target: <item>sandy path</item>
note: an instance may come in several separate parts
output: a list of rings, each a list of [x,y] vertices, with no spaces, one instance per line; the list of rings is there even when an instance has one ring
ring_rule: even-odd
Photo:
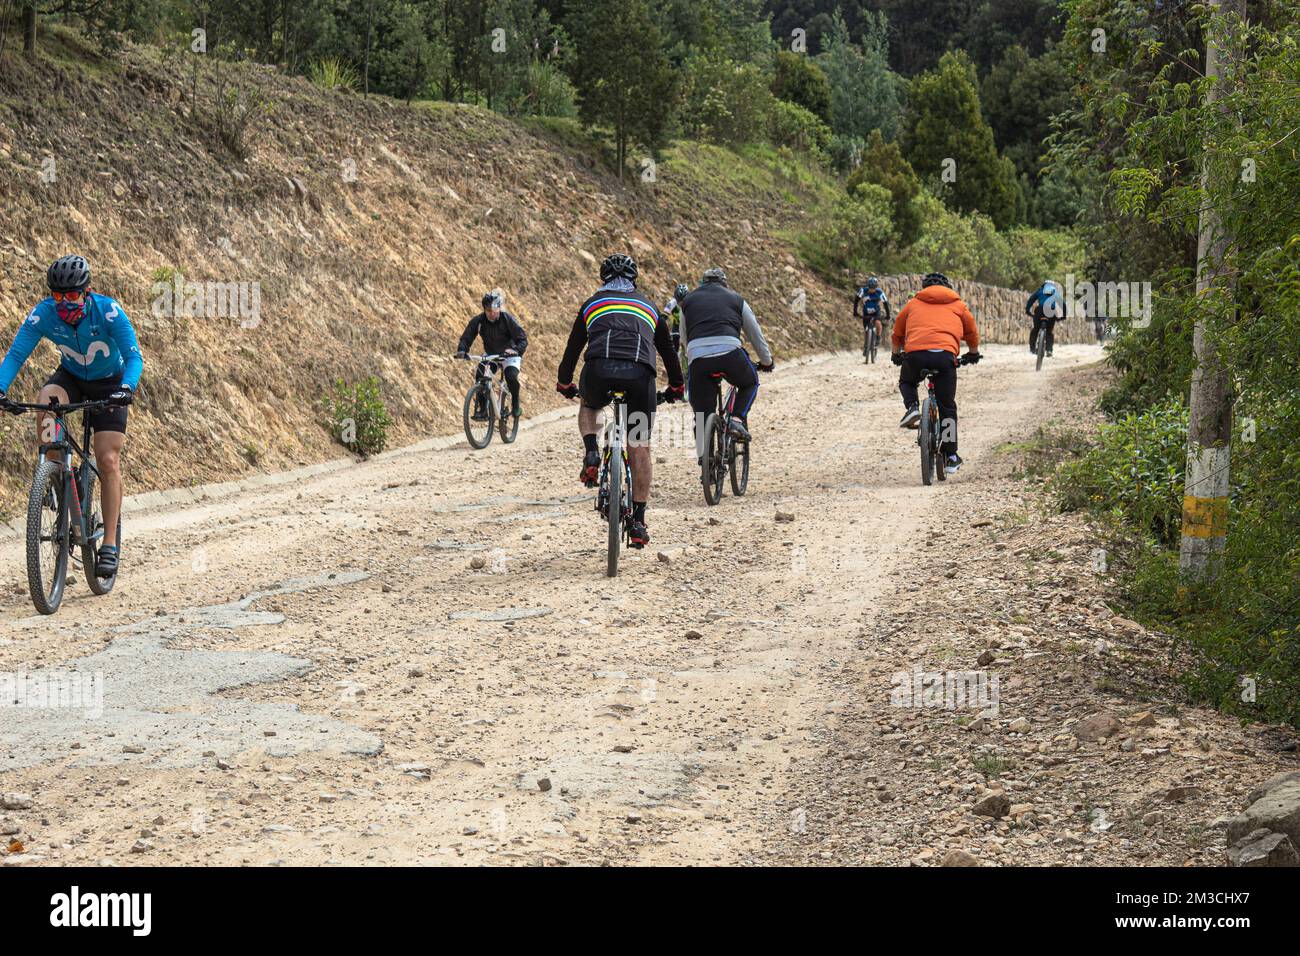
[[[940,496],[958,491],[977,508],[981,458],[1031,416],[1054,372],[1097,359],[1095,347],[1064,345],[1042,375],[1021,348],[989,346],[985,364],[961,372],[963,471],[945,486],[922,489],[912,433],[899,431],[895,369],[845,354],[777,371],[760,393],[750,494],[705,507],[686,440],[659,447],[650,550],[626,555],[618,579],[603,577],[603,529],[577,481],[578,442],[571,418],[524,430],[515,445],[413,454],[199,506],[136,515],[127,526],[129,570],[110,598],[92,600],[78,583],[55,619],[31,619],[16,541],[0,547],[0,672],[66,667],[89,654],[106,670],[103,717],[42,720],[0,709],[0,792],[30,796],[0,814],[23,837],[31,862],[306,863],[570,862],[727,863],[754,859],[783,822],[774,801],[792,786],[790,766],[812,751],[812,731],[837,709],[832,680],[919,544]],[[287,580],[337,574],[216,611],[211,610]],[[537,614],[509,622],[448,616],[504,609]],[[191,652],[200,681],[167,656]],[[668,412],[685,436],[686,413]],[[796,520],[775,522],[777,506]]]

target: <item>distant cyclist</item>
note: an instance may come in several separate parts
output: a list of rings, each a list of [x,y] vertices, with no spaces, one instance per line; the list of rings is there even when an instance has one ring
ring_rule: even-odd
[[[524,329],[515,317],[503,309],[503,296],[499,289],[483,294],[481,303],[484,310],[472,318],[459,339],[456,356],[465,359],[475,339],[481,336],[486,355],[503,355],[503,373],[512,398],[512,416],[518,418],[521,414],[519,372],[528,341]],[[478,421],[485,420],[487,413],[480,398],[471,417]],[[480,363],[475,375],[482,377],[489,373],[484,363]]]
[[[636,291],[637,265],[631,256],[616,253],[606,258],[600,266],[601,287],[580,305],[558,372],[556,390],[569,399],[581,395],[578,424],[585,448],[580,480],[589,487],[598,484],[601,461],[597,438],[597,412],[611,403],[613,391],[623,391],[627,410],[628,448],[632,478],[633,513],[629,544],[640,549],[651,541],[645,516],[652,480],[652,459],[649,446],[657,400],[655,352],[662,358],[669,378],[668,400],[672,402],[684,394],[683,376],[667,325],[650,298]],[[585,345],[585,360],[578,386],[573,384],[573,373]]]
[[[0,367],[0,410],[11,407],[6,392],[42,337],[51,341],[63,355],[59,366],[49,377],[39,394],[38,403],[47,404],[53,397],[60,405],[108,399],[114,406],[91,413],[92,447],[100,482],[105,535],[97,556],[95,572],[100,578],[116,575],[119,562],[118,524],[122,498],[121,455],[124,445],[129,409],[143,369],[142,355],[131,322],[117,300],[90,290],[91,273],[86,259],[72,254],[56,260],[46,271],[50,296],[35,305],[19,329]],[[45,429],[46,415],[37,415],[37,442],[49,442]]]
[[[1035,352],[1039,333],[1046,332],[1046,355],[1051,356],[1053,352],[1055,322],[1068,317],[1065,302],[1056,284],[1048,279],[1028,299],[1025,308],[1025,313],[1033,318],[1029,347],[1031,353]]]
[[[673,296],[669,298],[662,309],[662,313],[667,316],[670,324],[670,332],[674,350],[680,350],[681,330],[681,302],[690,290],[685,283],[678,283],[675,288]]]
[[[681,302],[683,316],[682,327],[688,362],[690,399],[696,422],[697,454],[702,447],[702,426],[708,415],[716,409],[719,389],[718,373],[738,390],[731,430],[733,437],[742,441],[750,441],[747,417],[756,397],[759,385],[757,372],[773,370],[773,357],[752,309],[744,298],[729,288],[725,273],[719,268],[710,268],[703,275],[701,284],[687,294]],[[742,331],[758,353],[760,362],[757,370],[741,342]]]
[[[856,291],[854,301],[854,316],[858,316],[860,307],[864,333],[865,334],[869,321],[874,323],[879,341],[883,341],[884,323],[891,320],[891,306],[877,278],[873,276],[867,279],[865,284]]]
[[[957,440],[956,367],[962,339],[967,343],[967,362],[974,363],[980,360],[978,333],[972,313],[953,289],[947,277],[940,273],[929,273],[922,280],[923,289],[901,309],[896,318],[892,338],[892,362],[903,367],[898,385],[906,408],[899,427],[917,428],[920,420],[917,390],[923,371],[933,369],[939,373],[935,378],[935,391],[944,425],[944,442],[941,448],[947,473],[954,473],[961,465]]]

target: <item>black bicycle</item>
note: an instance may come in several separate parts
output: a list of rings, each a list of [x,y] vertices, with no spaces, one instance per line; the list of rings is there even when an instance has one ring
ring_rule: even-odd
[[[723,483],[729,474],[733,493],[738,497],[743,496],[747,488],[750,465],[750,442],[735,438],[731,433],[731,426],[735,416],[735,403],[738,391],[734,384],[728,390],[724,398],[720,390],[717,411],[709,415],[704,424],[703,436],[704,442],[701,452],[701,478],[706,502],[711,506],[718,504],[723,492]],[[723,373],[715,373],[710,377],[721,380]]]
[[[942,453],[945,425],[935,390],[934,379],[939,373],[936,369],[925,369],[922,374],[926,384],[927,394],[921,405],[917,439],[921,455],[921,473],[923,484],[929,487],[936,476],[941,482],[946,480],[945,464]],[[964,354],[958,361],[959,366],[970,364]]]
[[[466,394],[463,407],[463,422],[465,434],[471,446],[477,449],[486,448],[491,441],[494,430],[498,431],[503,442],[510,443],[517,437],[519,418],[511,414],[506,405],[508,386],[503,373],[507,356],[499,355],[469,355],[465,358],[479,363],[475,381]]]
[[[633,514],[632,477],[627,445],[626,392],[619,390],[610,392],[614,413],[613,421],[606,426],[595,509],[607,523],[607,577],[617,576],[621,548],[630,536]],[[667,400],[667,393],[656,393],[656,404],[661,404]]]
[[[864,333],[864,346],[863,350],[864,364],[871,364],[876,362],[880,341],[880,334],[876,331],[876,324],[877,312],[866,313],[867,324]]]
[[[103,578],[96,575],[97,550],[105,531],[97,467],[90,446],[91,432],[90,413],[116,404],[105,400],[60,404],[52,400],[47,405],[10,403],[11,410],[53,415],[51,440],[40,445],[40,456],[30,488],[26,528],[26,554],[29,592],[36,610],[43,615],[57,612],[64,594],[69,561],[81,564],[89,589],[98,596],[111,592],[118,574]],[[83,411],[83,437],[80,445],[71,435],[65,417],[75,411]],[[121,549],[121,517],[119,512],[116,542]],[[74,453],[81,461],[74,469]]]

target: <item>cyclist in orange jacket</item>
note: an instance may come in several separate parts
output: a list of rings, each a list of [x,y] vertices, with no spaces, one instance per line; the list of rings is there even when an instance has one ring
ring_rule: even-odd
[[[902,367],[899,386],[906,410],[899,426],[905,428],[917,428],[921,419],[916,391],[924,370],[936,369],[935,390],[943,420],[945,440],[941,449],[945,459],[945,471],[950,474],[958,469],[962,461],[957,452],[956,370],[961,341],[966,341],[968,350],[966,361],[973,364],[979,360],[979,339],[973,315],[942,273],[930,273],[924,277],[921,291],[902,308],[896,317],[892,337],[892,362]]]

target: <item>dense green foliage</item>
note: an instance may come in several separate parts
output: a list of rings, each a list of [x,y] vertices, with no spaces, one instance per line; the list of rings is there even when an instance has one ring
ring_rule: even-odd
[[[1292,0],[1251,3],[1248,26],[1199,6],[1164,13],[1119,0],[1069,0],[1070,18],[1061,44],[1074,62],[1075,89],[1053,155],[1054,164],[1105,187],[1088,195],[1088,237],[1093,273],[1113,280],[1150,280],[1157,291],[1150,324],[1119,321],[1120,336],[1109,354],[1122,376],[1104,404],[1119,420],[1102,445],[1070,470],[1063,502],[1111,515],[1118,531],[1140,542],[1124,557],[1134,611],[1176,633],[1188,660],[1187,684],[1197,697],[1251,717],[1300,721],[1300,401],[1300,372],[1293,343],[1300,337],[1300,61],[1300,6]],[[1174,503],[1187,436],[1173,417],[1187,395],[1193,371],[1192,328],[1198,317],[1236,385],[1227,549],[1208,582],[1180,579],[1177,558],[1180,510]],[[1197,227],[1203,209],[1214,209],[1229,240],[1209,287],[1197,293]],[[1221,63],[1221,109],[1206,101],[1210,81],[1203,74],[1205,35],[1210,29],[1226,38],[1221,48],[1242,51]],[[1108,23],[1105,53],[1097,51],[1096,23]]]

